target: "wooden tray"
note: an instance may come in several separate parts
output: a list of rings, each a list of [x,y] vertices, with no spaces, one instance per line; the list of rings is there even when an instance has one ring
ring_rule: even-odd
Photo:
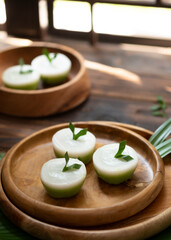
[[[73,49],[66,46],[61,45],[53,43],[38,42],[26,47],[21,47],[9,48],[0,52],[0,100],[1,104],[0,108],[0,112],[3,113],[16,116],[37,117],[51,115],[58,112],[64,112],[69,110],[77,106],[81,103],[88,97],[90,90],[90,83],[87,72],[82,55]],[[49,51],[58,52],[63,53],[69,57],[72,63],[72,67],[69,73],[68,80],[66,83],[56,86],[48,88],[44,88],[41,83],[38,90],[18,90],[7,88],[2,84],[1,78],[3,71],[10,66],[17,65],[19,58],[23,58],[26,64],[30,64],[33,58],[41,54],[43,48],[48,48]]]
[[[131,180],[116,186],[110,185],[105,183],[98,178],[93,166],[92,161],[87,166],[87,175],[86,180],[81,190],[77,196],[67,199],[56,199],[49,197],[40,181],[40,173],[43,163],[55,157],[51,141],[54,133],[60,129],[68,127],[68,123],[59,125],[44,129],[26,138],[14,147],[6,159],[2,173],[2,183],[5,191],[9,199],[20,209],[24,212],[37,219],[48,223],[66,226],[94,226],[111,223],[130,217],[148,206],[156,197],[160,191],[163,185],[164,173],[163,163],[154,147],[145,139],[139,135],[126,129],[117,126],[113,126],[92,122],[76,123],[75,126],[87,128],[96,136],[97,140],[96,148],[107,143],[119,142],[127,139],[127,144],[133,147],[139,155],[139,164]]]
[[[31,217],[23,212],[14,205],[8,198],[5,193],[0,180],[0,205],[2,210],[13,223],[28,233],[38,238],[46,240],[48,239],[55,240],[85,240],[89,239],[94,240],[113,240],[117,239],[126,240],[138,240],[147,238],[153,235],[158,233],[169,226],[171,222],[171,190],[170,186],[171,178],[171,167],[170,156],[165,159],[165,172],[164,187],[159,194],[156,199],[149,206],[139,213],[127,219],[120,221],[116,223],[99,227],[92,227],[85,229],[77,229],[75,228],[71,229],[57,226],[45,223],[43,221],[39,221]],[[140,134],[148,139],[152,133],[145,129],[130,125],[126,124],[122,124],[114,122],[104,122],[107,124],[117,126],[121,126],[127,129],[130,129]],[[6,155],[1,162],[1,167],[5,160],[13,149],[13,147]],[[1,170],[0,173],[1,176]]]

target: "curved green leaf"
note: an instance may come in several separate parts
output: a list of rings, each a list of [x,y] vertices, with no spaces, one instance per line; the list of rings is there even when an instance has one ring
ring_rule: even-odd
[[[80,130],[76,135],[75,132],[75,127],[74,126],[70,121],[69,126],[69,127],[73,134],[73,140],[77,140],[80,136],[86,135],[86,134],[88,130],[87,128]]]
[[[162,158],[171,153],[171,139],[169,139],[165,141],[156,146],[156,148]]]
[[[155,145],[155,147],[162,142],[170,135],[171,131],[171,118],[170,118],[161,125],[159,127],[150,138],[149,140],[154,147]]]

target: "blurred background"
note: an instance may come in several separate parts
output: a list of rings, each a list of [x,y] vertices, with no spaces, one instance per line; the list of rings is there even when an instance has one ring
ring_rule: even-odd
[[[0,0],[0,38],[3,38],[5,34],[21,37],[28,37],[43,40],[47,34],[74,39],[80,39],[88,41],[92,44],[96,44],[98,41],[109,42],[144,44],[160,46],[171,46],[171,31],[170,27],[171,19],[171,0],[115,0],[101,0],[97,1],[93,0],[86,1],[48,0]]]

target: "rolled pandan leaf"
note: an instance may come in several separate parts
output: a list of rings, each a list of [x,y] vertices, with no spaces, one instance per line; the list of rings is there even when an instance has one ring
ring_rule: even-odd
[[[21,66],[19,65],[14,66],[10,67],[3,72],[2,79],[3,82],[6,87],[14,89],[27,90],[33,90],[37,89],[40,81],[40,76],[39,72],[35,70],[31,70],[31,65],[23,65],[22,68],[22,74],[21,71]]]
[[[91,132],[87,131],[86,135],[81,136],[76,140],[73,139],[73,135],[70,129],[69,128],[65,128],[60,130],[53,135],[52,141],[54,150],[56,157],[64,157],[66,151],[67,153],[68,151],[69,156],[75,158],[77,158],[85,164],[87,164],[91,159],[94,152],[96,143],[96,139],[94,135]],[[79,128],[75,128],[75,133],[77,133],[81,130],[83,129]]]
[[[110,184],[119,184],[131,178],[137,166],[138,162],[138,156],[135,150],[129,146],[127,144],[123,152],[124,155],[128,155],[132,157],[132,160],[128,161],[125,160],[120,158],[115,158],[115,156],[118,150],[119,146],[118,142],[113,144],[108,144],[101,147],[96,150],[93,155],[93,164],[99,178]]]
[[[54,53],[49,53],[49,57],[53,58],[50,62],[47,57],[44,55],[37,56],[37,57],[32,60],[32,67],[38,71],[40,73],[42,81],[46,84],[49,85],[58,85],[64,83],[67,79],[67,77],[72,65],[71,60],[65,55],[61,53],[58,53],[55,58],[54,57],[53,59]]]
[[[49,195],[55,198],[66,198],[71,197],[77,194],[82,186],[86,177],[86,169],[84,163],[83,163],[77,159],[70,158],[68,164],[68,166],[75,164],[79,164],[82,166],[78,169],[72,169],[63,172],[63,169],[66,163],[65,158],[58,158],[50,160],[43,165],[41,171],[41,180],[44,187]]]

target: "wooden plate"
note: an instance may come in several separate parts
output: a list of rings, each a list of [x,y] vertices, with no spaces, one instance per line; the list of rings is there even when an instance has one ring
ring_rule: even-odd
[[[0,180],[0,202],[1,209],[13,223],[28,233],[38,238],[46,240],[48,239],[55,240],[78,240],[82,239],[85,240],[89,239],[94,240],[116,240],[114,239],[130,240],[134,239],[135,240],[145,239],[158,233],[169,226],[171,221],[171,190],[170,186],[171,176],[171,162],[169,156],[164,159],[165,161],[165,173],[164,186],[155,201],[154,201],[147,207],[143,210],[137,214],[127,219],[108,225],[97,227],[92,227],[81,229],[77,229],[75,228],[71,229],[57,226],[45,223],[46,222],[39,221],[26,214],[16,207],[8,198],[5,193]],[[141,134],[148,140],[152,132],[143,128],[127,124],[122,124],[114,122],[106,122],[104,123],[113,126],[121,126],[127,129],[130,129],[137,133]],[[0,171],[0,178],[1,180],[1,169],[2,165],[7,157],[14,147],[6,154],[6,155],[1,162]]]
[[[45,43],[35,43],[30,46],[24,47],[19,47],[11,48],[4,50],[0,52],[0,101],[1,103],[0,112],[16,116],[37,117],[50,115],[58,112],[62,112],[66,111],[75,107],[84,101],[88,97],[90,90],[90,83],[84,63],[84,60],[81,54],[69,47],[53,43]],[[33,58],[41,54],[43,48],[48,48],[49,51],[58,52],[63,53],[69,57],[72,63],[72,67],[68,77],[68,81],[61,85],[48,88],[44,88],[41,84],[38,90],[18,90],[7,88],[3,85],[1,78],[3,71],[9,67],[14,65],[18,65],[18,61],[21,57],[24,59],[25,63],[30,64]]]
[[[93,167],[92,162],[87,165],[87,178],[81,190],[77,196],[69,199],[54,199],[48,196],[41,183],[40,178],[40,173],[43,163],[54,157],[51,140],[54,133],[58,130],[68,126],[68,124],[62,124],[42,130],[26,138],[14,147],[6,159],[2,173],[2,184],[7,195],[11,202],[24,212],[37,219],[48,223],[69,226],[95,226],[115,222],[130,217],[148,206],[156,197],[160,191],[163,185],[164,173],[163,163],[154,147],[145,139],[139,135],[131,131],[117,126],[112,126],[93,122],[75,123],[75,125],[83,128],[87,127],[97,138],[97,147],[107,143],[118,142],[123,140],[127,140],[128,145],[132,146],[139,154],[139,163],[132,179],[123,184],[117,186],[109,185],[98,179]]]

